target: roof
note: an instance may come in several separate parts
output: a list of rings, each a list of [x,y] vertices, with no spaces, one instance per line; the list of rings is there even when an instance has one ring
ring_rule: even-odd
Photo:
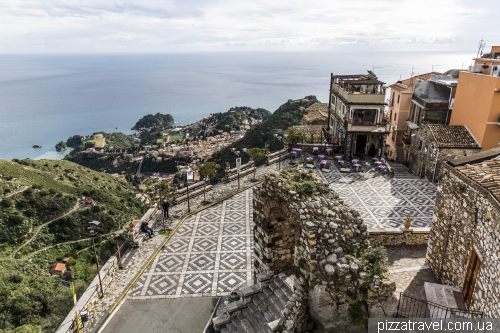
[[[494,158],[477,163],[472,164],[468,164],[461,166],[457,167],[456,169],[473,181],[487,190],[500,202],[500,154]]]
[[[62,263],[56,263],[50,270],[50,272],[57,271],[64,271],[66,268],[66,264]]]
[[[396,82],[398,83],[393,84],[389,86],[392,90],[393,89],[400,91],[403,91],[409,88],[409,86],[402,83]]]
[[[454,159],[447,162],[449,164],[454,167],[462,166],[463,165],[468,164],[477,163],[494,158],[500,155],[500,147],[496,147],[498,148],[495,148],[483,151],[470,155]]]
[[[419,128],[419,126],[411,121],[412,120],[404,120],[404,121],[411,130],[414,130]]]
[[[465,125],[450,125],[432,124],[428,124],[427,126],[433,136],[438,148],[462,148],[481,149],[481,147]]]
[[[350,85],[354,85],[371,84],[384,84],[385,82],[380,81],[377,79],[361,79],[359,80],[352,80],[346,81],[343,83]]]

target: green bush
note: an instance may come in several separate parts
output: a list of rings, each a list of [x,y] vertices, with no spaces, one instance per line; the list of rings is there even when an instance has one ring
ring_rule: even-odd
[[[368,277],[372,278],[375,276],[380,275],[388,271],[388,268],[386,263],[387,259],[387,253],[386,249],[382,246],[377,247],[369,248],[362,251],[360,259],[362,269],[366,272]]]

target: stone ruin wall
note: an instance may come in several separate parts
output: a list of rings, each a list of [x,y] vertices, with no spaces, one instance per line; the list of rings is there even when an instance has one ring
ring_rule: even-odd
[[[254,190],[254,237],[257,272],[265,272],[272,276],[289,269],[293,269],[295,274],[295,300],[288,304],[283,312],[285,333],[300,329],[305,317],[301,313],[308,308],[310,317],[327,332],[342,330],[346,332],[358,332],[366,330],[366,321],[356,324],[350,322],[349,312],[352,306],[359,306],[368,317],[392,317],[397,303],[394,297],[395,283],[386,276],[368,277],[366,272],[360,271],[360,261],[354,256],[369,246],[367,227],[363,222],[358,212],[346,205],[333,190],[311,171],[306,171],[325,187],[326,193],[309,197],[298,194],[291,183],[291,177],[301,170],[267,174],[261,186]]]
[[[500,318],[500,205],[490,193],[447,164],[443,164],[441,172],[443,177],[438,186],[438,195],[432,223],[432,228],[429,240],[426,260],[428,264],[444,284],[451,285],[460,289],[462,288],[471,251],[474,247],[481,260],[481,265],[476,282],[470,310],[483,311],[486,318]]]

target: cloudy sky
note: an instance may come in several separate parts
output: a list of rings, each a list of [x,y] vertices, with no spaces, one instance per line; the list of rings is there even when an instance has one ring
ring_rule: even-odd
[[[424,44],[427,48],[460,49],[474,47],[482,37],[488,45],[500,45],[499,27],[495,23],[499,20],[500,0],[477,1],[473,0],[349,0],[309,1],[283,0],[225,1],[213,0],[84,0],[0,0],[0,53],[24,53],[45,52],[49,53],[114,52],[166,52],[235,51],[326,50],[358,47],[371,48],[418,49]]]

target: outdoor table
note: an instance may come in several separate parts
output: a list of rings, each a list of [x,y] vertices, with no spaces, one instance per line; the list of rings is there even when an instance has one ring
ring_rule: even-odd
[[[292,151],[291,153],[291,157],[294,158],[298,157],[297,156],[297,152],[296,151]]]
[[[332,151],[332,149],[330,148],[326,148],[326,151],[327,155],[330,155]]]
[[[338,160],[339,165],[340,164],[343,164],[345,162],[342,160]]]
[[[292,151],[299,153],[301,153],[302,150],[299,148],[292,148]]]
[[[359,160],[358,159],[354,159],[351,161],[355,164],[359,162]]]
[[[383,165],[379,165],[378,168],[381,172],[382,171],[385,169],[385,166]]]
[[[314,159],[311,157],[307,157],[306,159],[307,161],[311,161]]]
[[[340,161],[342,157],[340,156],[337,156],[333,157],[337,160],[337,164],[339,161],[339,159]]]
[[[378,166],[382,165],[383,163],[379,161],[377,161],[374,163]]]
[[[375,162],[379,160],[379,159],[374,157],[374,158],[371,159],[372,162]]]
[[[359,167],[361,167],[361,165],[359,164],[353,164],[354,167],[356,167],[356,171],[359,171]]]
[[[325,157],[325,155],[320,154],[319,156],[318,154],[318,159],[321,160],[323,160]]]
[[[327,164],[327,160],[321,160],[320,163],[320,165],[326,165]]]
[[[319,149],[318,147],[313,147],[312,150],[313,154],[316,153],[318,153]]]

